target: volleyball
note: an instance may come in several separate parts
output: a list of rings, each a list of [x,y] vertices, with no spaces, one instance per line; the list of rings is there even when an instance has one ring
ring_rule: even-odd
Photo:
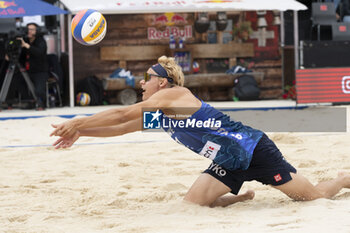
[[[86,106],[90,104],[91,99],[89,94],[84,92],[79,92],[76,97],[76,101],[77,105],[84,106]]]
[[[71,31],[73,36],[75,40],[81,44],[86,45],[94,45],[100,42],[104,37],[106,33],[107,23],[103,15],[99,12],[95,10],[91,9],[85,9],[78,12],[74,17],[71,22]]]

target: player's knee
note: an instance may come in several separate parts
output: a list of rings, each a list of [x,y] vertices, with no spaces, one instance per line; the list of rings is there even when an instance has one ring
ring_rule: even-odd
[[[184,201],[187,202],[203,206],[210,206],[213,202],[214,201],[210,201],[209,198],[202,194],[202,195],[195,194],[191,193],[187,193],[184,198]]]

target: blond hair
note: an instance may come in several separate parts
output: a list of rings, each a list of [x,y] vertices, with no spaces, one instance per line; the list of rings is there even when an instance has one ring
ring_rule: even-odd
[[[158,62],[167,72],[168,76],[174,80],[174,84],[180,86],[184,86],[184,75],[182,71],[182,68],[178,65],[173,57],[162,56],[158,58]]]

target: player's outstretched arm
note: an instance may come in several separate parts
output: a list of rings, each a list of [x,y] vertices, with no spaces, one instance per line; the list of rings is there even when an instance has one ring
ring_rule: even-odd
[[[55,145],[55,149],[66,148],[68,148],[72,146],[81,136],[98,137],[108,137],[117,136],[137,131],[141,130],[142,126],[141,123],[141,118],[139,118],[132,121],[127,122],[116,126],[101,127],[93,128],[78,130],[73,136],[69,137],[61,137],[56,141],[53,144],[54,147]]]
[[[52,124],[52,127],[56,129],[49,135],[51,136],[72,137],[77,130],[96,127],[101,127],[113,125],[116,125],[120,123],[125,120],[124,115],[127,109],[110,109],[93,115],[91,116],[78,118],[66,121],[60,124]]]
[[[139,118],[119,125],[113,126],[103,127],[91,128],[79,130],[80,136],[99,137],[109,137],[118,136],[137,131],[140,131],[142,126],[141,118]]]
[[[168,107],[171,102],[175,99],[171,95],[167,95],[167,92],[164,90],[156,93],[147,100],[124,108],[112,109],[108,110],[86,117],[78,118],[64,122],[60,124],[51,124],[54,130],[49,136],[58,136],[68,138],[72,137],[76,131],[84,129],[111,126],[116,126],[136,119],[142,117],[142,108],[153,108]]]

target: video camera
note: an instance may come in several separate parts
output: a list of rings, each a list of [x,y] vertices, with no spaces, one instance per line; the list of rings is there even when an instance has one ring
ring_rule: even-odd
[[[8,39],[5,45],[5,49],[6,53],[11,61],[18,61],[20,54],[21,54],[22,46],[21,40],[17,39],[20,38],[24,38],[26,35],[23,33],[19,31],[10,31],[8,34]]]

